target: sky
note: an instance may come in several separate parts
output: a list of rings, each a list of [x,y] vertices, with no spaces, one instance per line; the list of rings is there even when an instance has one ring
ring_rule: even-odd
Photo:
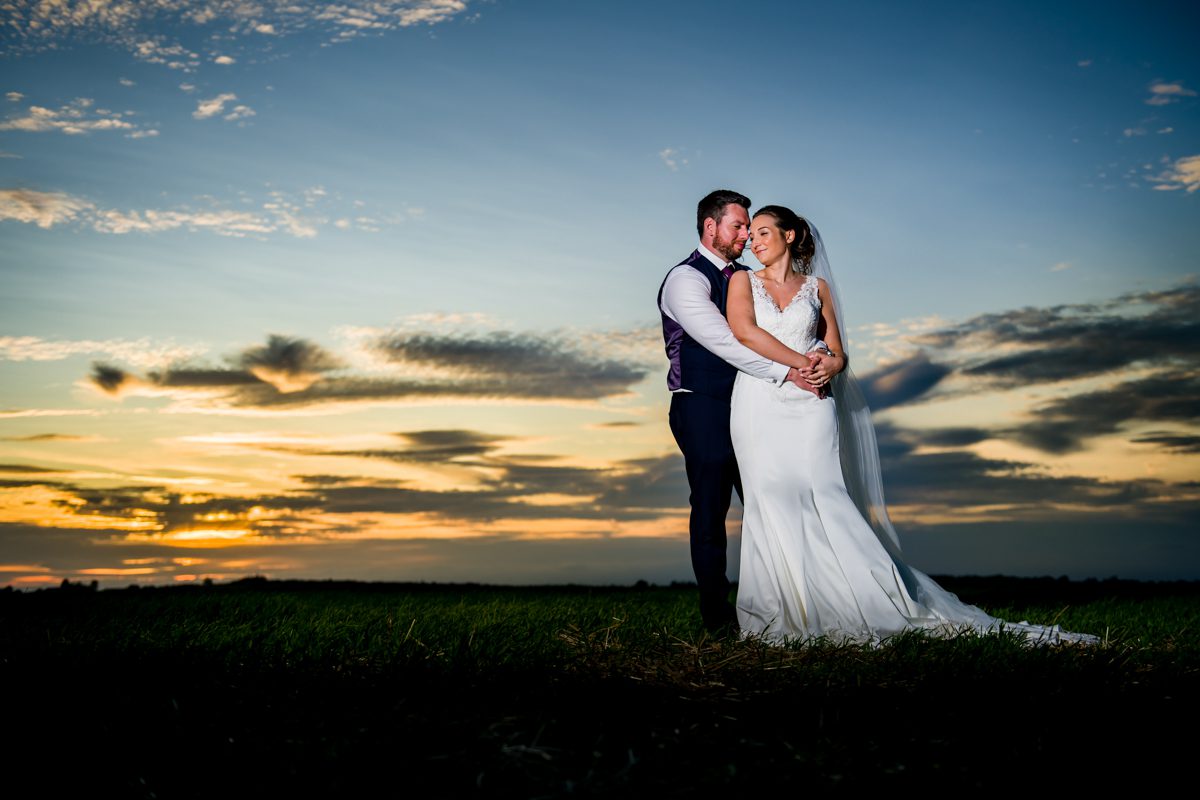
[[[0,584],[26,589],[94,579],[104,586],[277,578],[597,584],[689,580],[686,476],[667,426],[666,366],[654,297],[665,272],[695,248],[695,202],[713,188],[795,208],[821,230],[837,277],[850,356],[874,409],[889,504],[908,561],[928,573],[1200,580],[1200,282],[1200,52],[1194,3],[556,2],[549,0],[349,0],[340,4],[266,0],[8,1],[0,8]],[[737,501],[730,519],[731,578],[737,574]]]

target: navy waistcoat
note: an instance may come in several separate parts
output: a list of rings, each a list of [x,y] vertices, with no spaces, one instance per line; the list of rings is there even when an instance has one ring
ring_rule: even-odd
[[[662,323],[666,354],[670,362],[667,382],[670,390],[686,389],[701,394],[726,400],[730,399],[737,369],[709,351],[687,334],[679,324],[662,312],[662,296],[666,278],[658,291],[658,302]],[[710,298],[724,317],[726,313],[727,281],[721,270],[697,250],[677,266],[688,265],[698,270],[708,279],[710,286]],[[748,269],[743,265],[734,263],[735,270]]]

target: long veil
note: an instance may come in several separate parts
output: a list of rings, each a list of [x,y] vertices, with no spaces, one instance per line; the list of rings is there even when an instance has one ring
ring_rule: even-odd
[[[836,405],[839,439],[839,453],[846,487],[854,503],[894,562],[906,586],[915,599],[923,594],[921,583],[903,560],[898,534],[889,517],[885,502],[878,445],[869,407],[862,389],[851,368],[847,367],[832,379],[832,390]],[[811,274],[822,279],[827,283],[844,349],[849,352],[849,330],[822,237],[810,220],[809,225],[815,248],[811,264]]]

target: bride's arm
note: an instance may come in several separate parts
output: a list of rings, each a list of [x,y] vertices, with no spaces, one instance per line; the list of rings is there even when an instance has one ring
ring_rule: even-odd
[[[818,351],[812,358],[812,368],[801,371],[807,381],[819,386],[824,385],[835,375],[843,371],[848,364],[848,356],[844,349],[836,316],[833,299],[827,283],[819,278],[818,295],[821,302],[821,312],[824,325],[824,342],[834,356],[823,355]]]
[[[754,310],[749,278],[745,271],[737,271],[730,277],[726,308],[728,324],[735,336],[742,344],[766,358],[797,368],[808,368],[811,363],[810,358],[786,346],[772,335],[757,325]]]

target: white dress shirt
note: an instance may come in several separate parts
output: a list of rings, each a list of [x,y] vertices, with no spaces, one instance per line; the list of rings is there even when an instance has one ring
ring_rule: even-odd
[[[664,283],[660,307],[663,313],[679,324],[689,336],[712,353],[743,372],[778,385],[785,381],[790,367],[767,359],[740,343],[732,332],[726,319],[711,299],[711,286],[707,277],[698,270],[688,265],[678,265],[669,272]],[[698,245],[697,250],[720,270],[731,263],[714,254],[702,245]]]

